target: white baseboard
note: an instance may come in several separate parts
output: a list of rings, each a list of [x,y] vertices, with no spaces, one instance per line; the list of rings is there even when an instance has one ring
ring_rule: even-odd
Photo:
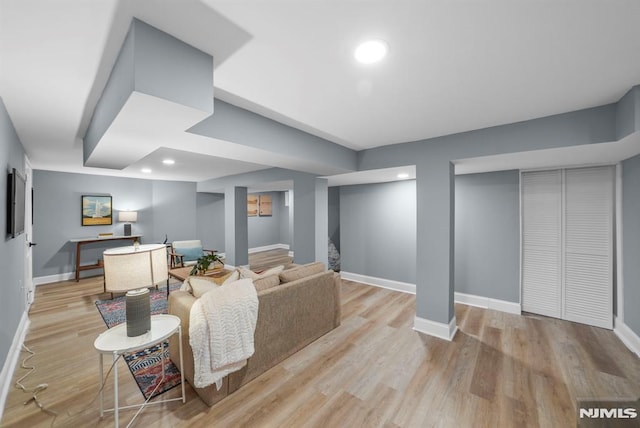
[[[455,302],[468,305],[515,314],[521,314],[521,308],[519,303],[461,293],[455,292]],[[348,272],[342,271],[340,273],[342,278],[396,291],[414,294],[416,293],[416,285],[414,284],[391,280]]]
[[[414,320],[414,324],[413,328],[415,331],[443,339],[448,341],[452,341],[458,329],[455,315],[453,318],[448,324],[438,322],[426,319],[416,316]]]
[[[287,249],[287,250],[291,247],[287,244],[283,244],[281,243],[279,244],[274,244],[265,246],[250,248],[248,249],[248,253],[251,254],[259,252],[268,251],[278,249]]]
[[[388,289],[401,292],[415,294],[416,288],[415,284],[408,283],[375,277],[353,273],[342,271],[340,273],[342,278],[353,281]]]
[[[472,295],[463,293],[455,292],[455,302],[463,304],[515,314],[521,314],[521,307],[519,303],[512,302],[485,297]],[[416,290],[416,285],[414,284],[391,280],[348,272],[342,271],[340,273],[342,278],[379,287],[407,293],[415,294]]]
[[[15,334],[4,365],[0,374],[0,420],[2,419],[2,415],[4,410],[10,387],[12,386],[12,380],[26,335],[30,322],[27,311],[25,311],[22,316],[19,326]]]
[[[457,303],[489,309],[520,315],[521,313],[521,307],[519,303],[512,302],[496,299],[456,292],[454,294],[455,303]]]
[[[614,320],[614,332],[618,337],[625,345],[629,349],[633,352],[640,358],[640,337],[623,322],[616,317]]]
[[[68,272],[66,273],[37,277],[33,277],[33,282],[34,286],[64,281],[70,280],[75,278],[75,272]]]

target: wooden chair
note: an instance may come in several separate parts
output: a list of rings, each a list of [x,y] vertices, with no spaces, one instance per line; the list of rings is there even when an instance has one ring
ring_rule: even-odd
[[[206,254],[206,253],[213,254],[217,253],[217,250],[203,249],[202,244],[200,240],[185,240],[181,241],[172,241],[171,248],[169,255],[170,259],[170,267],[171,269],[195,265],[198,258]]]

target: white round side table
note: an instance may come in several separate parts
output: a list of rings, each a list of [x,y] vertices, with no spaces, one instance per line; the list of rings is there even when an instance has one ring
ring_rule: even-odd
[[[130,423],[134,420],[146,405],[181,400],[186,403],[183,368],[182,332],[180,320],[177,316],[165,314],[151,315],[151,330],[141,336],[127,337],[126,322],[109,329],[98,336],[94,342],[94,346],[99,355],[100,385],[100,416],[102,417],[105,411],[114,411],[115,428],[119,426],[119,409],[139,408]],[[180,368],[182,395],[178,398],[155,401],[149,404],[149,398],[142,404],[120,407],[118,403],[118,368],[117,359],[123,355],[138,350],[148,348],[158,343],[162,343],[162,377],[160,384],[165,380],[165,340],[177,332],[179,336]],[[103,355],[112,354],[114,378],[114,409],[104,409],[104,400]],[[154,390],[149,396],[153,395]]]

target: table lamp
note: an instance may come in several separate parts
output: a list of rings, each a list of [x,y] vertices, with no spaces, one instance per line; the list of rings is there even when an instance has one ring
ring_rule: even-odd
[[[118,222],[125,222],[124,229],[124,236],[131,236],[131,223],[138,221],[137,220],[137,211],[120,211],[118,214]]]

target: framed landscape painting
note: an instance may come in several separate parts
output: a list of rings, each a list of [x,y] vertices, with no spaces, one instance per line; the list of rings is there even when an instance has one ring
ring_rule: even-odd
[[[112,225],[112,196],[82,195],[82,226],[105,225]]]

